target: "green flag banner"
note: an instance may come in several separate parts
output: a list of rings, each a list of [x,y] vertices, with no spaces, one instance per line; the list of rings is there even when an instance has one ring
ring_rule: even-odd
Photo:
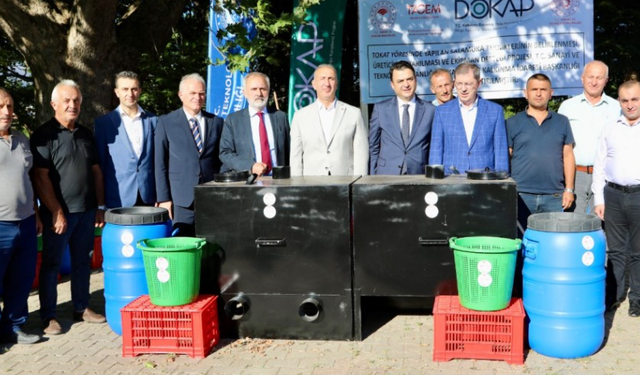
[[[313,74],[317,66],[321,64],[332,64],[338,73],[338,80],[340,79],[344,14],[345,16],[345,0],[324,0],[319,4],[308,8],[305,23],[294,28],[291,55],[289,90],[288,111],[290,122],[296,110],[316,101],[316,94],[312,86]],[[294,6],[299,5],[299,0],[294,0]]]

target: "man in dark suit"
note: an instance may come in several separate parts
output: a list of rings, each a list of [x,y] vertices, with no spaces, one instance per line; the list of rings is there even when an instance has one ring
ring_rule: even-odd
[[[427,162],[427,157],[431,127],[435,111],[435,106],[418,98],[415,94],[416,88],[415,70],[408,61],[398,61],[391,66],[390,71],[391,86],[397,96],[375,104],[370,122],[369,139],[370,161],[370,174],[385,174],[389,175],[408,174],[419,174],[424,173],[424,167]]]
[[[182,236],[195,236],[194,217],[194,187],[199,184],[213,180],[214,174],[220,172],[219,145],[223,122],[221,118],[201,110],[205,102],[206,83],[200,75],[194,73],[183,77],[180,83],[178,95],[183,104],[183,107],[159,118],[155,136],[155,171],[157,198],[160,207],[168,209],[174,225]]]
[[[154,134],[157,123],[157,117],[152,113],[144,110],[137,104],[141,93],[139,78],[134,72],[124,71],[117,74],[115,78],[115,93],[121,103],[115,110],[96,119],[94,125],[97,148],[105,186],[105,203],[108,208],[127,207],[142,205],[153,205],[156,201],[153,152]]]
[[[477,94],[478,88],[482,82],[479,66],[469,63],[462,63],[454,71],[454,84],[458,97],[437,107],[433,123],[429,160],[429,164],[443,164],[447,175],[451,174],[464,173],[469,170],[489,168],[493,170],[508,171],[508,152],[506,128],[502,106],[480,98]]]
[[[289,166],[290,138],[290,131],[286,114],[281,111],[270,111],[266,109],[270,87],[269,77],[256,71],[244,76],[243,93],[249,103],[249,107],[229,115],[225,121],[220,144],[220,158],[223,164],[222,171],[230,170],[241,171],[248,170],[260,176],[270,174],[272,166]]]

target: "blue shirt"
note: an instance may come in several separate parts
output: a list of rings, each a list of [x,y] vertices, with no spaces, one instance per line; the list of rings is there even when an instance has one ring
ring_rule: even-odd
[[[507,120],[507,131],[508,147],[513,150],[511,161],[512,178],[517,182],[517,191],[536,194],[551,194],[562,193],[564,189],[564,173],[563,150],[565,145],[573,144],[574,140],[569,121],[567,117],[550,111],[544,121],[539,126],[536,119],[523,111]]]

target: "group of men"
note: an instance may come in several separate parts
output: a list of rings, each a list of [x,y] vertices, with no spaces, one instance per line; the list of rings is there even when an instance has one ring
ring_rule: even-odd
[[[608,67],[597,60],[586,65],[582,77],[584,93],[563,103],[557,114],[547,108],[553,93],[550,79],[542,73],[530,77],[523,92],[529,107],[505,122],[502,107],[477,95],[482,81],[478,65],[463,62],[452,73],[440,68],[431,75],[431,89],[437,99],[426,103],[416,95],[417,83],[414,69],[410,62],[398,61],[390,67],[390,84],[396,96],[375,105],[368,130],[359,109],[337,100],[338,77],[333,65],[318,65],[312,84],[318,99],[295,113],[290,127],[284,112],[267,109],[270,87],[269,77],[256,71],[245,76],[243,92],[250,106],[223,119],[204,111],[206,82],[199,74],[184,75],[179,86],[180,109],[159,117],[139,107],[141,85],[136,73],[126,71],[115,75],[115,94],[121,103],[115,110],[95,120],[95,133],[77,122],[83,100],[79,86],[67,79],[57,84],[50,97],[55,116],[36,130],[30,140],[10,128],[13,117],[13,100],[8,92],[0,88],[0,167],[2,174],[0,204],[0,278],[4,287],[4,307],[0,320],[0,340],[29,344],[39,341],[40,336],[21,331],[28,313],[26,301],[34,275],[36,252],[36,234],[42,232],[44,242],[40,275],[40,312],[45,334],[54,335],[63,331],[56,314],[56,281],[65,247],[69,246],[72,262],[71,285],[75,321],[105,323],[105,317],[89,309],[89,255],[93,242],[93,226],[104,226],[104,213],[108,208],[153,205],[166,208],[181,236],[194,236],[194,186],[212,180],[219,171],[250,171],[260,176],[269,176],[275,166],[290,166],[292,176],[388,174],[423,174],[426,163],[443,165],[447,176],[475,169],[510,171],[517,184],[521,226],[530,213],[569,210],[593,212],[606,221],[610,273],[614,281],[608,282],[607,306],[614,309],[625,297],[624,274],[628,253],[630,270],[630,316],[640,316],[640,199],[640,169],[633,164],[640,151],[634,142],[640,139],[640,83],[633,81],[620,85],[618,102],[602,92],[608,79]]]

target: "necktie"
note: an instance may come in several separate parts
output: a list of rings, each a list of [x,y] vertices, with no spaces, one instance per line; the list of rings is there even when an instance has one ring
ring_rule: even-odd
[[[201,154],[203,150],[202,138],[201,138],[199,126],[198,122],[196,118],[191,118],[189,121],[192,134],[198,151]]]
[[[259,118],[259,132],[261,152],[262,162],[268,166],[267,172],[271,170],[272,166],[271,154],[269,144],[267,132],[264,120],[264,112],[258,112],[257,114]]]
[[[410,123],[409,108],[409,104],[405,104],[403,105],[404,109],[401,121],[401,130],[402,136],[405,146],[407,146],[409,142],[410,132]]]

